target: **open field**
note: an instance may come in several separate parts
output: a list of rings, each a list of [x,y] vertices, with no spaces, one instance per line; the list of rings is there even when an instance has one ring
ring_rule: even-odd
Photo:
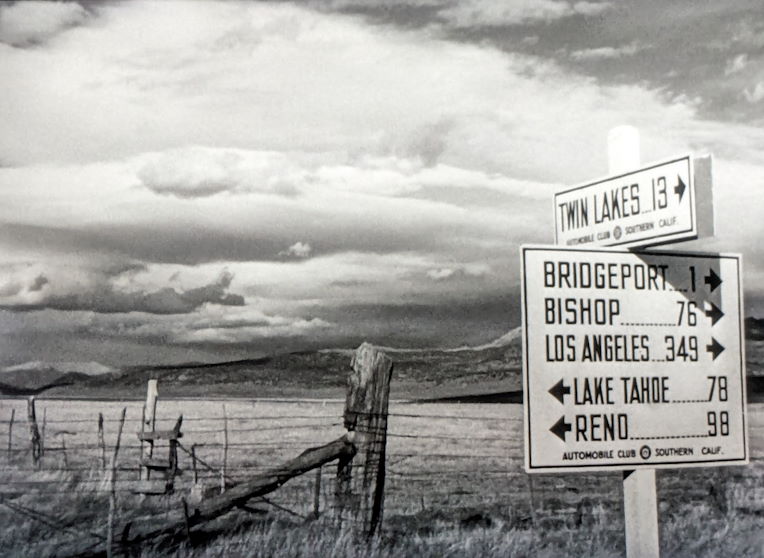
[[[584,554],[615,555],[623,554],[620,473],[528,476],[522,470],[522,418],[520,405],[462,404],[413,404],[393,401],[390,411],[384,533],[375,550],[377,555],[423,554],[428,556],[506,554],[513,549],[519,554]],[[107,454],[111,454],[122,406],[128,407],[117,478],[117,511],[121,519],[178,506],[192,485],[191,459],[181,450],[180,465],[184,472],[176,483],[176,495],[141,498],[129,492],[138,475],[140,402],[41,400],[37,403],[38,422],[45,415],[45,451],[41,471],[31,470],[25,400],[4,400],[0,408],[1,432],[7,433],[11,409],[16,409],[11,454],[0,457],[0,493],[16,510],[0,505],[0,556],[55,555],[58,544],[89,533],[94,542],[104,534],[108,501],[97,438],[97,414],[104,413]],[[195,444],[197,455],[213,470],[200,469],[199,474],[209,486],[219,486],[224,454],[224,425],[227,420],[229,443],[226,468],[230,480],[239,481],[292,457],[306,448],[329,442],[345,433],[341,423],[342,401],[333,400],[159,400],[157,428],[170,428],[180,413],[184,415],[182,447],[188,450]],[[764,535],[761,494],[764,483],[764,406],[750,405],[751,466],[657,471],[663,545],[669,556],[760,556]],[[215,538],[210,546],[190,549],[183,545],[162,552],[208,556],[245,554],[272,555],[368,554],[334,531],[332,513],[335,467],[324,466],[320,491],[320,520],[305,522],[314,512],[315,473],[294,479],[256,505],[267,514],[232,513],[220,528],[238,525],[242,531]],[[53,516],[56,529],[18,510],[32,510]]]

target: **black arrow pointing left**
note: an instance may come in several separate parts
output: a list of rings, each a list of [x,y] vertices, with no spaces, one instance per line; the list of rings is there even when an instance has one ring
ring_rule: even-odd
[[[560,402],[564,404],[564,396],[571,393],[571,389],[569,386],[565,386],[562,379],[560,380],[550,389],[547,391],[552,395],[557,398]]]
[[[563,415],[549,430],[556,435],[564,442],[566,433],[572,430],[572,425],[566,422]]]

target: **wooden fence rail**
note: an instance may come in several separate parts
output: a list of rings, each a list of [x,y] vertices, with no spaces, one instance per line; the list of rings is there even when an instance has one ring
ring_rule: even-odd
[[[115,526],[115,541],[124,545],[133,545],[145,541],[158,543],[165,539],[171,539],[183,536],[195,526],[218,517],[236,508],[246,507],[249,500],[273,492],[289,480],[337,459],[351,460],[356,451],[352,441],[353,434],[349,433],[326,445],[306,450],[297,457],[265,473],[233,487],[222,494],[205,499],[194,505],[185,503],[177,509],[168,513],[149,516],[124,522]],[[90,541],[82,541],[59,549],[59,556],[86,558],[106,556],[106,546],[101,542],[94,544]]]

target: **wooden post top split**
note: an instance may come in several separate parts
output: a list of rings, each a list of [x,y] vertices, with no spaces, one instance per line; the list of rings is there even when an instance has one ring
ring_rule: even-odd
[[[392,360],[381,350],[365,341],[355,352],[351,361],[351,372],[348,378],[348,389],[345,408],[344,425],[350,431],[355,430],[358,422],[359,415],[372,416],[387,412],[389,396],[389,387],[393,366]]]
[[[342,520],[345,509],[349,513],[354,531],[369,537],[373,536],[382,522],[384,502],[387,421],[390,383],[393,367],[392,360],[380,350],[368,343],[363,343],[356,351],[351,361],[351,369],[348,379],[348,388],[344,418],[344,424],[348,431],[348,440],[352,442],[357,450],[351,466],[349,461],[341,461],[338,471],[339,516]]]

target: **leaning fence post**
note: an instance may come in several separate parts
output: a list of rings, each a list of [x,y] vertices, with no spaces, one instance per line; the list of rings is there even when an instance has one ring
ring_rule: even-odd
[[[111,462],[110,494],[109,499],[109,508],[107,532],[107,539],[106,548],[107,558],[112,558],[113,554],[113,541],[114,519],[116,508],[116,486],[117,464],[118,455],[120,447],[121,437],[126,416],[126,406],[122,412],[117,435],[114,451]]]
[[[32,456],[33,463],[37,468],[39,465],[41,454],[41,450],[40,435],[36,419],[35,402],[34,395],[28,399],[28,420],[30,432]]]
[[[8,439],[8,458],[10,461],[12,454],[12,435],[13,427],[15,416],[15,407],[11,413],[11,417],[9,422]]]
[[[357,452],[352,460],[340,460],[337,480],[338,506],[342,522],[344,510],[348,510],[356,531],[360,530],[367,537],[373,536],[382,521],[383,513],[387,425],[390,381],[394,364],[383,352],[367,343],[363,343],[356,351],[352,359],[344,417],[344,426],[351,432]]]

